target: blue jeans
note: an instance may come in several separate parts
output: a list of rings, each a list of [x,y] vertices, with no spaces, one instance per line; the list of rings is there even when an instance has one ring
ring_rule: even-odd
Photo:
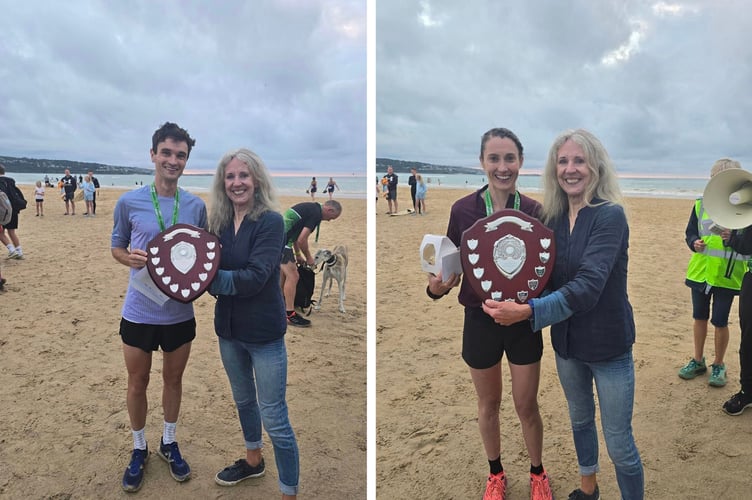
[[[266,343],[247,343],[219,337],[219,346],[222,361],[230,382],[244,437],[246,449],[252,450],[262,448],[262,422],[272,442],[279,476],[279,485],[282,493],[288,495],[297,495],[299,478],[299,452],[294,433],[289,421],[286,401],[287,357],[284,338]]]
[[[595,362],[583,362],[573,358],[565,359],[556,354],[557,371],[568,405],[574,441],[581,475],[586,476],[599,472],[598,457],[598,439],[595,421],[595,404],[593,390],[593,379],[597,391],[603,432],[609,456],[614,464],[622,500],[641,500],[644,496],[644,479],[642,462],[633,437],[631,422],[632,418],[635,384],[633,359],[631,350],[626,353],[605,361]]]

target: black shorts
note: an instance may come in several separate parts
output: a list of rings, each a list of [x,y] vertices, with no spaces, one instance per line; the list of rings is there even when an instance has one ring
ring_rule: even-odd
[[[120,329],[120,333],[123,343],[130,346],[139,348],[147,352],[156,351],[161,347],[164,352],[170,352],[174,351],[183,345],[194,340],[196,335],[196,323],[195,318],[176,324],[166,325],[157,325],[133,323],[121,317]]]
[[[387,193],[386,199],[389,200],[396,200],[397,198],[397,192],[396,188],[392,190],[388,190]]]
[[[14,230],[18,228],[19,213],[17,210],[13,209],[11,218],[8,222],[7,224],[3,225],[3,228],[6,229],[10,230]]]
[[[291,262],[296,262],[292,248],[286,246],[286,247],[283,248],[281,260],[281,264],[285,264]]]
[[[462,358],[471,368],[480,369],[490,368],[499,362],[505,352],[510,363],[518,365],[526,365],[541,361],[543,350],[542,331],[533,332],[530,321],[526,320],[507,326],[499,325],[479,307],[475,308],[466,307],[464,320],[462,350]]]
[[[75,196],[75,192],[65,192],[64,199],[66,201],[73,201]]]

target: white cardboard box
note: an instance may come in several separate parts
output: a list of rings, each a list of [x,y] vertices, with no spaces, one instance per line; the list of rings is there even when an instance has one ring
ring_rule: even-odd
[[[461,275],[462,271],[459,248],[456,247],[448,237],[428,234],[423,239],[420,248],[421,267],[423,271],[437,275],[440,271],[443,279],[447,279],[452,274]]]

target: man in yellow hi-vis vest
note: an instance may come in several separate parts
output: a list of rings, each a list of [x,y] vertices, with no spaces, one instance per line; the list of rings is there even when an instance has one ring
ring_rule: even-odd
[[[694,324],[693,328],[694,346],[693,356],[686,365],[679,370],[678,375],[684,379],[691,379],[706,372],[707,368],[703,352],[708,329],[709,318],[715,330],[714,340],[715,354],[708,383],[715,387],[723,387],[727,382],[726,368],[723,360],[729,343],[728,319],[734,296],[738,295],[746,268],[747,257],[736,252],[727,245],[732,232],[728,229],[718,227],[705,212],[701,198],[695,202],[685,233],[687,246],[694,252],[688,264],[686,284],[691,288]],[[724,170],[732,168],[741,168],[739,162],[726,158],[715,161],[710,173],[711,177]]]

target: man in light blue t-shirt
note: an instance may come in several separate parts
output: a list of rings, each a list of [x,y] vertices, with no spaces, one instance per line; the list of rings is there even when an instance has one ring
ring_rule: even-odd
[[[151,160],[155,166],[155,178],[151,185],[138,188],[121,196],[114,209],[114,224],[111,240],[111,253],[116,260],[130,268],[130,279],[122,311],[120,330],[128,376],[127,404],[134,445],[131,460],[123,476],[122,486],[125,491],[134,492],[139,490],[143,483],[145,465],[149,455],[145,432],[147,408],[147,391],[153,352],[161,347],[163,351],[163,401],[164,425],[158,455],[168,463],[172,477],[179,482],[189,479],[192,470],[181,455],[174,435],[182,397],[182,376],[188,360],[192,341],[195,337],[196,325],[192,303],[185,304],[171,299],[160,305],[140,292],[135,285],[141,274],[146,272],[147,243],[163,230],[177,223],[185,223],[205,228],[207,224],[207,214],[205,204],[199,197],[178,188],[178,180],[184,170],[191,150],[195,142],[186,131],[175,124],[167,122],[155,132],[152,138]]]

